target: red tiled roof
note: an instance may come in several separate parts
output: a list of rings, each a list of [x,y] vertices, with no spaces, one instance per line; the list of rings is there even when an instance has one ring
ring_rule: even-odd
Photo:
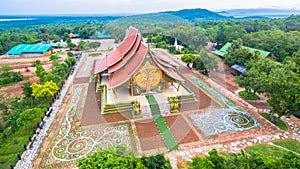
[[[141,43],[138,50],[134,56],[133,57],[133,61],[129,62],[123,67],[121,68],[123,69],[109,76],[109,83],[111,88],[114,88],[119,86],[126,82],[126,81],[130,79],[134,72],[138,69],[145,58],[147,53],[148,48],[146,44]]]
[[[163,50],[159,49],[153,49],[152,51],[151,49],[151,54],[154,55],[162,61],[169,64],[170,65],[172,65],[174,67],[179,67],[178,63],[176,62],[172,59],[171,58],[171,57],[175,57],[171,55],[167,52]]]
[[[70,32],[69,37],[73,38],[76,37],[72,32],[71,34]]]
[[[129,31],[126,35],[123,41],[117,46],[115,50],[114,50],[106,56],[108,56],[109,57],[108,62],[108,66],[111,66],[115,64],[122,59],[123,56],[129,51],[130,51],[136,40],[138,32],[138,30],[130,26]]]
[[[96,59],[94,74],[96,74],[102,72],[107,69],[107,57],[105,56],[104,58],[97,60]]]
[[[142,42],[142,37],[138,30],[132,27],[130,27],[126,32],[126,34],[123,40],[112,52],[108,53],[105,57],[101,59],[96,61],[94,74],[100,73],[106,70],[111,74],[108,78],[110,88],[115,88],[123,84],[131,78],[134,73],[140,66],[143,62],[147,54],[148,46]],[[151,51],[150,54],[156,65],[161,69],[169,76],[175,79],[180,81],[184,81],[182,77],[176,73],[175,66],[176,68],[178,64],[171,59],[169,55],[162,51]]]
[[[114,50],[106,55],[103,59],[99,60],[97,60],[95,66],[94,73],[100,73],[108,69],[109,69],[109,73],[117,70],[123,66],[127,61],[136,51],[142,38],[137,29],[133,28],[134,27],[129,27],[123,40]],[[118,63],[121,61],[122,63]]]
[[[121,67],[127,63],[127,62],[135,53],[140,44],[140,42],[142,38],[143,37],[139,34],[138,33],[138,37],[137,37],[133,47],[132,48],[119,62],[108,68],[108,73],[111,73],[116,71],[121,68],[123,68]]]
[[[178,74],[178,73],[173,70],[174,68],[170,65],[167,64],[167,66],[165,63],[163,64],[159,63],[163,61],[158,61],[160,60],[156,55],[152,55],[152,52],[150,52],[150,54],[157,66],[162,69],[162,71],[172,78],[176,80],[183,81],[185,80]]]

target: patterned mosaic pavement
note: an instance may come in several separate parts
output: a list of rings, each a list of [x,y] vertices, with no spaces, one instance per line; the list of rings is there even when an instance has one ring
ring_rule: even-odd
[[[65,167],[75,163],[77,159],[84,157],[89,154],[93,152],[105,149],[111,146],[115,146],[119,145],[126,146],[130,151],[134,146],[131,139],[131,127],[129,123],[107,124],[102,125],[98,125],[82,128],[79,125],[79,118],[82,113],[82,96],[87,92],[87,88],[83,84],[79,85],[74,85],[73,90],[74,91],[71,97],[71,101],[66,112],[64,119],[58,131],[55,135],[54,133],[45,153],[42,158],[43,159],[37,168],[50,168]]]
[[[250,129],[260,125],[260,123],[255,119],[247,113],[243,111],[240,107],[236,105],[221,94],[216,91],[207,85],[195,76],[189,76],[195,83],[208,92],[215,98],[219,101],[224,104],[229,108],[225,109],[221,109],[207,110],[199,114],[190,114],[189,116],[192,121],[193,125],[197,127],[197,129],[203,133],[206,137],[226,132],[230,132],[239,131]]]
[[[131,126],[129,122],[105,124],[106,125],[98,125],[81,128],[79,119],[82,115],[86,93],[88,89],[84,83],[73,85],[72,93],[70,97],[70,102],[62,113],[62,117],[55,122],[52,130],[44,144],[44,148],[36,161],[36,165],[32,168],[74,168],[76,160],[89,154],[95,151],[104,149],[110,146],[123,145],[131,149],[135,149],[134,135],[132,129],[135,125]],[[243,137],[226,134],[224,139],[223,137],[210,139],[213,140],[206,145],[195,142],[190,144],[180,145],[180,150],[170,152],[166,154],[170,159],[173,167],[176,168],[177,158],[175,157],[180,156],[187,160],[198,154],[206,154],[212,148],[216,148],[222,151],[234,152],[238,152],[239,150],[257,143],[266,142],[273,140],[290,138],[299,140],[299,133],[293,132],[283,132],[276,134],[267,133],[270,131],[263,129],[259,131],[249,130],[256,135],[250,135],[245,132],[238,133],[238,135],[244,135]],[[256,120],[244,112],[237,106],[222,95],[217,92],[212,91],[214,96],[220,99],[228,108],[218,112],[212,109],[199,113],[188,114],[197,122],[193,123],[196,128],[207,135],[212,135],[234,131],[238,131],[253,128],[259,124]],[[199,85],[207,85],[199,80],[192,79]],[[88,73],[85,67],[80,69],[85,72],[84,76],[87,77]],[[295,128],[295,131],[299,132],[299,128]],[[213,139],[220,139],[218,140],[214,142]],[[205,86],[204,88],[211,90]],[[215,120],[214,124],[211,120]],[[212,125],[212,127],[207,126]],[[205,128],[210,128],[211,130]]]
[[[226,132],[232,132],[246,130],[258,126],[259,124],[254,118],[247,114],[243,112],[230,109],[214,109],[212,110],[204,110],[206,111],[199,113],[201,114],[190,114],[189,116],[194,126],[206,136],[206,137]]]

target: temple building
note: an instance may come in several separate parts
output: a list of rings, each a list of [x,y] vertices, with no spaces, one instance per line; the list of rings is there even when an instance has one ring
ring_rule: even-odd
[[[183,85],[184,79],[178,73],[178,69],[179,65],[173,59],[171,55],[164,51],[159,49],[150,49],[146,43],[142,39],[141,33],[135,27],[129,27],[126,32],[124,39],[109,53],[105,54],[102,58],[96,61],[95,66],[94,73],[96,76],[96,92],[100,94],[100,105],[101,113],[110,113],[114,112],[127,111],[131,109],[135,111],[135,116],[150,116],[151,112],[149,104],[145,96],[152,95],[160,105],[160,112],[163,114],[167,114],[174,111],[174,102],[170,101],[172,98],[180,96],[191,96],[187,99],[194,99],[193,94]]]
[[[70,38],[80,38],[80,34],[76,33],[75,34],[71,33],[69,35]]]

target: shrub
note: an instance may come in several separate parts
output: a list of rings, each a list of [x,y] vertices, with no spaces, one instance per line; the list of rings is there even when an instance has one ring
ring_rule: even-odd
[[[0,79],[0,85],[6,85],[12,83],[12,80],[8,77],[4,77]]]
[[[247,100],[255,100],[259,99],[258,95],[257,95],[254,93],[249,92],[245,91],[240,91],[239,94],[240,96]]]

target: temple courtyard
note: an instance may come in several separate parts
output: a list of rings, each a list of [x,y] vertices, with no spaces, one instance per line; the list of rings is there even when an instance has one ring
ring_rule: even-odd
[[[116,46],[111,52],[95,54],[85,53],[77,65],[73,75],[67,81],[62,93],[62,98],[55,102],[54,115],[50,116],[51,122],[41,132],[43,137],[37,141],[35,151],[25,155],[24,165],[29,165],[34,156],[31,168],[76,168],[76,160],[85,157],[94,152],[117,146],[123,147],[139,156],[145,154],[154,154],[160,152],[164,152],[171,162],[173,168],[177,168],[178,157],[189,162],[195,155],[207,154],[213,148],[226,152],[237,152],[250,146],[261,143],[271,144],[274,140],[291,139],[300,141],[300,131],[297,125],[289,119],[283,118],[289,127],[288,131],[281,130],[261,116],[259,112],[268,112],[268,110],[255,107],[235,94],[206,76],[202,75],[198,72],[188,69],[184,63],[176,56],[171,55],[163,49],[152,49],[143,41],[140,31],[130,26],[123,41]]]
[[[59,110],[40,149],[35,158],[31,168],[72,168],[76,167],[76,160],[96,151],[102,150],[112,146],[122,145],[133,151],[138,155],[165,152],[167,157],[171,159],[172,166],[176,168],[178,156],[188,161],[194,156],[200,154],[206,154],[213,148],[226,152],[238,152],[242,149],[260,143],[270,143],[275,140],[286,139],[293,139],[300,140],[299,128],[290,119],[284,119],[290,127],[289,131],[282,131],[259,115],[257,111],[263,111],[252,106],[221,86],[195,72],[188,70],[182,65],[180,72],[186,81],[185,84],[195,95],[199,101],[198,105],[193,105],[196,110],[186,111],[183,105],[178,113],[171,113],[163,115],[164,120],[169,129],[171,134],[178,145],[178,149],[173,151],[167,151],[169,150],[162,134],[156,124],[156,116],[140,118],[134,118],[132,112],[122,112],[110,114],[101,114],[100,111],[97,94],[95,94],[95,84],[94,79],[90,76],[95,60],[101,56],[96,57],[86,54],[82,60]]]

